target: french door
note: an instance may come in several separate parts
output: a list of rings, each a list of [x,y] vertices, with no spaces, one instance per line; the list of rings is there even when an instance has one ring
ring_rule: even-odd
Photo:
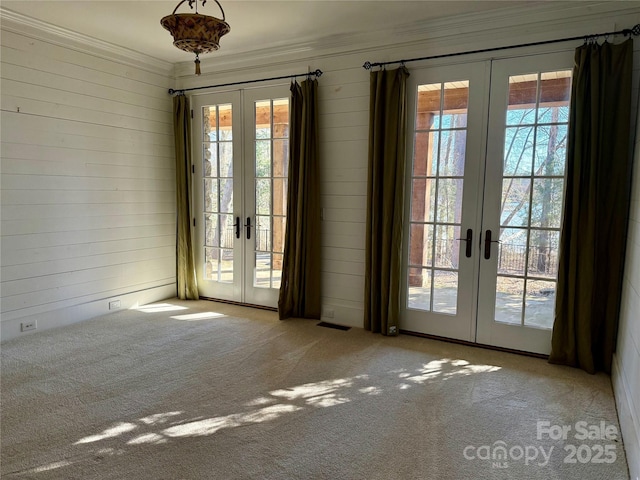
[[[410,129],[412,167],[408,173],[410,220],[407,225],[405,300],[401,327],[406,330],[543,354],[549,353],[554,313],[559,241],[563,201],[567,132],[571,79],[572,54],[568,52],[498,60],[413,72]]]
[[[289,96],[288,85],[197,96],[193,99],[194,122],[194,198],[196,250],[195,257],[199,292],[201,296],[263,306],[276,307],[281,275],[286,219],[289,119]]]

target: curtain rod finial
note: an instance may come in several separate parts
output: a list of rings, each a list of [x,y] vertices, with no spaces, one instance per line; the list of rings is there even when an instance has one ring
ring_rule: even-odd
[[[367,61],[363,64],[363,68],[367,70],[371,70],[372,66],[371,62]]]

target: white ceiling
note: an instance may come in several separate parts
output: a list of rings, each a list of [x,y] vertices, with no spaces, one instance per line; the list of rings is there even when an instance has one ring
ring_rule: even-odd
[[[465,1],[405,1],[401,0],[383,1],[335,1],[301,0],[276,1],[262,0],[220,0],[231,28],[230,33],[222,38],[220,52],[226,55],[271,47],[283,47],[337,37],[369,32],[396,29],[405,25],[415,25],[420,22],[514,6],[535,3],[530,1],[489,1],[485,0]],[[5,9],[162,60],[173,63],[192,60],[192,55],[173,47],[171,35],[158,23],[162,17],[172,13],[179,0],[156,0],[152,1],[88,0],[65,1],[53,0],[2,0],[1,6]],[[199,4],[199,12],[220,17],[220,12],[214,0],[208,0],[204,7]],[[184,3],[177,12],[190,12],[188,4]]]

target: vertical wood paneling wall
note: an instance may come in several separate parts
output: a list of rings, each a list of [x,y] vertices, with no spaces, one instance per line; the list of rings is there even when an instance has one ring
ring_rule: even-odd
[[[1,39],[1,267],[0,274],[2,329],[3,340],[19,334],[20,323],[37,319],[39,330],[108,312],[109,300],[120,299],[124,308],[138,302],[166,298],[175,295],[175,200],[173,146],[172,105],[167,89],[171,83],[169,71],[156,73],[3,29]]]

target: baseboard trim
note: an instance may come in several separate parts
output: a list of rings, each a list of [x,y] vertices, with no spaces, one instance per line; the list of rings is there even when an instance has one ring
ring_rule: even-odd
[[[457,339],[410,331],[402,329],[399,331],[402,334],[435,340],[449,343],[453,343],[467,346],[480,348],[521,355],[542,359],[548,359],[548,355],[507,348],[505,347],[495,346],[489,345]]]
[[[632,396],[623,371],[620,367],[618,358],[615,353],[613,358],[611,379],[621,432],[631,479],[636,480],[640,479],[640,418],[637,417],[632,407]]]
[[[0,340],[4,342],[22,336],[36,334],[50,329],[77,323],[99,316],[161,300],[176,297],[176,287],[174,283],[137,291],[80,304],[68,307],[12,319],[0,323]],[[21,323],[37,322],[37,329],[21,333]],[[120,300],[120,307],[116,310],[109,310],[109,302],[115,300]]]
[[[271,311],[277,312],[279,310],[275,307],[273,307],[248,303],[239,302],[228,300],[209,297],[203,296],[199,296],[199,300],[211,301],[219,303],[222,303],[246,307]]]

